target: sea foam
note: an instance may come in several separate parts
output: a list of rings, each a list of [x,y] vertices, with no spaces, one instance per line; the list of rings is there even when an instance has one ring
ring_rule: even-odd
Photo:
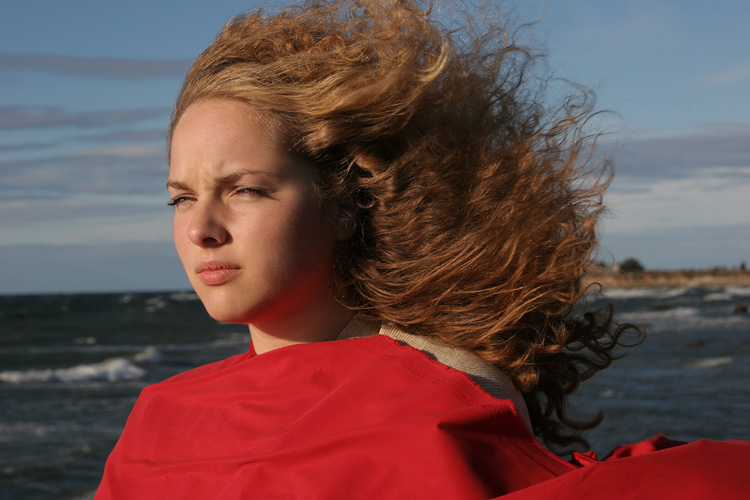
[[[694,361],[687,364],[686,363],[686,367],[696,369],[709,369],[727,365],[731,364],[733,361],[731,357],[726,356],[724,357],[706,358]]]
[[[626,288],[615,288],[611,289],[605,289],[602,293],[605,298],[614,299],[634,299],[643,298],[664,299],[678,297],[683,295],[688,292],[689,289],[685,288],[634,288],[630,289]]]
[[[726,292],[737,298],[741,297],[745,298],[750,296],[750,287],[734,286],[726,287]]]
[[[626,312],[618,314],[618,320],[628,322],[639,324],[644,323],[651,323],[658,320],[665,321],[679,321],[692,320],[698,317],[700,313],[699,309],[692,307],[675,307],[662,310],[642,311]]]
[[[20,371],[6,371],[0,372],[0,382],[16,384],[29,383],[38,383],[61,382],[69,383],[76,382],[105,381],[111,382],[143,378],[147,372],[124,358],[112,358],[99,363],[79,365],[67,368],[49,369],[36,369]]]

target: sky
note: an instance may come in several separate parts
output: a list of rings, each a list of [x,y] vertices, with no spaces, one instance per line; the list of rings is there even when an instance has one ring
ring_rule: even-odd
[[[0,3],[0,294],[167,290],[190,288],[171,242],[171,211],[166,205],[166,132],[170,111],[188,67],[230,17],[258,6],[258,2],[227,0],[202,1],[174,0],[29,0]],[[618,131],[603,141],[615,160],[616,175],[606,198],[609,213],[602,222],[600,259],[611,262],[635,256],[647,269],[736,267],[750,260],[750,37],[747,33],[750,5],[746,0],[659,0],[612,2],[601,0],[519,0],[502,4],[517,22],[534,22],[535,43],[548,54],[547,64],[556,76],[582,84],[596,91],[598,107],[612,112],[601,126]]]

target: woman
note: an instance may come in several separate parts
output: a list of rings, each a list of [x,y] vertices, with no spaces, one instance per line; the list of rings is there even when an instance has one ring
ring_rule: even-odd
[[[189,278],[212,318],[248,325],[252,342],[248,353],[190,371],[144,390],[108,463],[97,498],[491,498],[514,492],[522,498],[586,494],[586,487],[560,491],[558,484],[576,484],[589,477],[615,485],[627,474],[638,474],[650,494],[673,484],[660,477],[697,455],[681,446],[661,465],[643,452],[676,444],[661,438],[619,451],[618,455],[639,454],[613,470],[585,454],[566,462],[548,451],[582,441],[579,432],[598,423],[574,421],[566,414],[566,398],[582,381],[608,365],[626,328],[611,323],[611,311],[577,316],[573,306],[583,295],[579,280],[596,243],[594,228],[605,183],[602,169],[590,164],[591,148],[581,129],[592,112],[585,93],[551,113],[527,72],[535,58],[489,20],[451,32],[409,1],[309,2],[271,17],[261,12],[232,19],[191,68],[174,109],[170,131],[169,204],[174,206],[174,241]],[[716,466],[732,479],[731,468]],[[739,447],[728,463],[737,463]]]

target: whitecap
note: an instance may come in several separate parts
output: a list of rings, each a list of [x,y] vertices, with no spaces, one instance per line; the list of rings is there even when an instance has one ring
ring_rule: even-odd
[[[727,293],[734,297],[746,297],[750,296],[750,287],[732,286],[725,289]]]
[[[715,293],[710,293],[706,295],[702,300],[706,302],[717,301],[726,301],[731,300],[731,294],[726,292],[713,292]]]
[[[618,314],[618,320],[636,323],[652,322],[656,320],[662,320],[666,319],[677,320],[681,320],[692,319],[698,317],[700,312],[699,309],[691,307],[675,307],[666,309],[649,311],[623,312]]]
[[[103,381],[118,381],[138,379],[145,376],[145,370],[122,358],[113,358],[95,364],[79,365],[67,368],[49,369],[37,369],[21,371],[6,371],[0,372],[0,382],[19,384],[23,383],[76,382]]]
[[[684,365],[688,368],[699,369],[708,369],[728,365],[732,363],[732,357],[716,357],[714,358],[706,358],[694,361]]]
[[[162,353],[158,349],[153,346],[149,346],[137,353],[132,357],[133,361],[141,363],[159,363],[162,359]]]
[[[648,298],[655,296],[655,289],[637,288],[614,288],[612,289],[602,289],[602,295],[607,298],[614,299]]]
[[[618,322],[631,323],[647,327],[649,333],[672,332],[704,332],[735,331],[750,326],[750,316],[741,314],[729,314],[728,310],[722,315],[704,315],[704,311],[689,307],[680,307],[659,311],[647,311],[619,313],[616,318]]]
[[[145,311],[148,313],[152,313],[164,308],[167,306],[167,302],[161,297],[153,297],[146,300],[145,303],[146,304]]]
[[[96,496],[96,490],[93,490],[93,491],[86,493],[81,496],[75,498],[74,500],[94,500],[95,494]]]
[[[601,292],[606,298],[613,299],[638,299],[642,298],[663,299],[678,297],[683,295],[690,290],[687,288],[615,288],[611,289],[605,289]]]
[[[96,344],[97,340],[95,337],[78,337],[73,339],[73,344],[85,344],[89,345]]]
[[[251,339],[249,335],[246,331],[231,334],[231,335],[213,340],[208,344],[212,347],[242,347],[246,348]]]
[[[193,292],[177,292],[169,295],[168,298],[171,300],[180,302],[185,301],[195,301],[200,299],[197,294]]]
[[[118,301],[121,304],[127,304],[131,302],[134,298],[134,295],[130,293],[126,293],[119,298]]]
[[[621,391],[616,391],[613,389],[607,389],[609,390],[602,391],[598,393],[597,394],[597,398],[603,399],[616,398],[620,398],[624,396],[624,393]]]

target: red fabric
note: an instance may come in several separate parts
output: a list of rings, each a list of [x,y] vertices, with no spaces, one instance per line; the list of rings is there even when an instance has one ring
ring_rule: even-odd
[[[96,499],[228,499],[251,498],[316,499],[488,499],[515,492],[510,498],[607,498],[632,484],[645,471],[649,481],[655,481],[660,467],[668,474],[691,472],[702,459],[715,459],[721,450],[699,444],[696,451],[681,446],[658,452],[579,466],[563,461],[545,450],[528,432],[511,403],[488,395],[462,373],[439,364],[418,351],[380,335],[369,338],[290,346],[257,356],[250,352],[179,375],[144,389],[109,460]],[[748,446],[739,445],[731,460],[748,464]],[[580,497],[594,485],[599,496]]]
[[[745,499],[750,498],[750,443],[734,441],[722,442],[702,440],[697,442],[675,446],[666,449],[593,463],[549,481],[503,496],[503,500],[594,500],[613,499],[624,500],[653,499],[684,500]]]

